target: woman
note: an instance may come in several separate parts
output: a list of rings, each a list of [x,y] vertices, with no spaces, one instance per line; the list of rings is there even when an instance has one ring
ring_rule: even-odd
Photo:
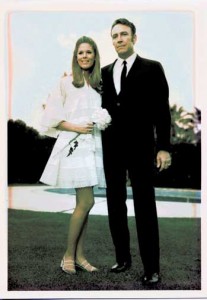
[[[93,116],[97,109],[101,109],[100,83],[101,81],[99,52],[95,43],[91,38],[83,36],[77,41],[73,55],[72,68],[72,75],[63,77],[55,91],[49,95],[42,121],[43,132],[48,135],[58,137],[44,171],[41,177],[40,181],[46,184],[62,187],[75,188],[76,192],[76,206],[70,219],[67,249],[61,262],[61,267],[64,272],[71,274],[76,274],[76,266],[88,272],[93,272],[99,270],[87,261],[84,251],[84,244],[89,213],[94,204],[93,186],[105,186],[105,180],[103,168],[101,136],[100,131],[93,123]]]

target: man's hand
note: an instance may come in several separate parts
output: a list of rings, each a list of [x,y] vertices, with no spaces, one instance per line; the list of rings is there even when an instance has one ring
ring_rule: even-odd
[[[156,160],[157,164],[157,168],[159,168],[159,171],[163,171],[161,170],[166,169],[171,165],[171,156],[169,152],[161,150],[157,154]]]

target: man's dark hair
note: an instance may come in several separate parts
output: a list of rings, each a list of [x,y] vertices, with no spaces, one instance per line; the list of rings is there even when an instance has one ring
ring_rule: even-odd
[[[112,25],[111,30],[112,32],[112,30],[115,25],[120,24],[125,25],[131,28],[132,34],[133,35],[137,34],[136,33],[136,29],[135,25],[131,22],[124,18],[120,18],[116,20],[115,20]]]

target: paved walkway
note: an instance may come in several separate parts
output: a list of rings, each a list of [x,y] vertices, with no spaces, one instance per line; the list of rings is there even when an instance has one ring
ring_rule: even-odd
[[[71,213],[75,206],[75,195],[74,190],[60,189],[50,187],[43,185],[19,186],[9,186],[8,191],[8,207],[14,209],[19,209],[37,211]],[[156,193],[158,201],[156,201],[157,207],[158,217],[178,217],[195,218],[200,217],[199,191],[164,189],[156,189]],[[107,207],[105,194],[105,190],[95,190],[95,205],[89,214],[100,215],[107,215]],[[134,216],[134,210],[131,192],[128,188],[128,197],[127,201],[128,213],[129,216]],[[173,195],[173,199],[170,200],[170,195]],[[174,200],[178,197],[178,202]],[[182,201],[182,195],[185,196]],[[164,201],[164,197],[168,200]]]

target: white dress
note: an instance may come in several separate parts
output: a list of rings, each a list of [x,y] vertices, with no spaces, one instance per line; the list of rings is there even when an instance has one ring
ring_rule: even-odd
[[[92,186],[106,187],[103,166],[103,161],[101,135],[100,130],[94,127],[93,134],[81,134],[77,137],[78,145],[74,150],[71,155],[67,156],[70,148],[69,142],[79,134],[75,132],[61,131],[54,128],[63,120],[76,124],[85,124],[91,121],[91,116],[101,105],[101,96],[91,87],[86,84],[83,87],[79,88],[74,87],[72,83],[72,76],[68,76],[61,79],[57,87],[49,96],[46,105],[45,111],[43,115],[41,123],[42,133],[49,136],[57,137],[55,144],[47,163],[42,175],[40,181],[46,184],[54,186],[70,188],[76,188]]]

